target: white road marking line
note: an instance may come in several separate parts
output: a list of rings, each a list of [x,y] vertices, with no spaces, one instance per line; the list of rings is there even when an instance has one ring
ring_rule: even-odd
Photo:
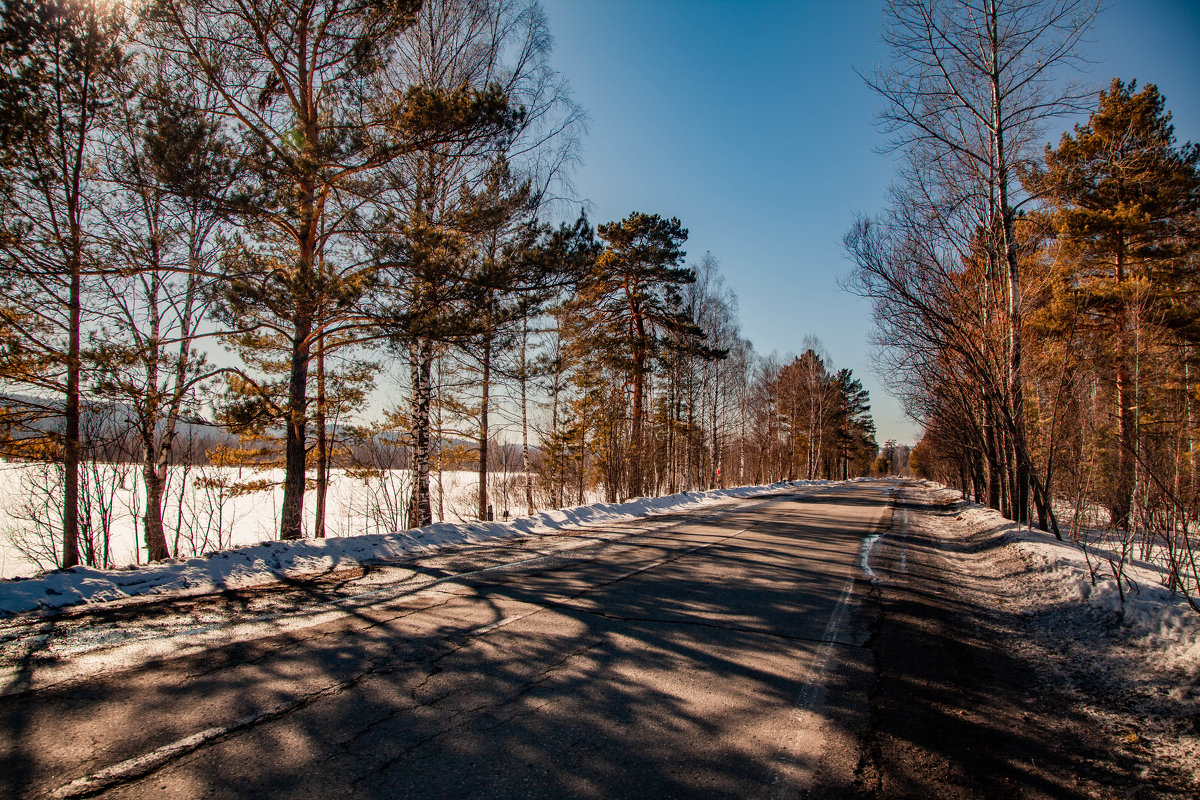
[[[795,770],[801,769],[800,760],[795,753],[796,749],[803,747],[800,736],[818,726],[814,724],[820,720],[816,710],[824,701],[826,693],[826,675],[832,665],[834,648],[856,584],[856,578],[852,573],[845,582],[821,638],[821,642],[808,669],[808,678],[797,694],[794,704],[793,713],[796,722],[789,747],[793,752],[784,758],[785,764],[771,781],[771,798],[781,798],[793,794],[797,783],[803,783],[795,776]]]
[[[332,694],[352,685],[360,678],[356,677],[327,687],[289,702],[258,713],[246,716],[228,725],[211,727],[73,781],[51,792],[49,796],[58,800],[83,797],[98,793],[114,786],[148,775],[176,758],[198,749],[208,743],[232,733],[282,716],[325,695]]]
[[[841,627],[856,581],[852,574],[846,581],[822,636],[818,651],[810,668],[810,681],[803,686],[797,696],[795,706],[798,711],[813,711],[822,699],[825,691],[825,674],[828,669],[836,641],[841,631]]]
[[[98,792],[130,778],[145,774],[175,757],[195,749],[204,743],[227,733],[232,728],[210,728],[150,752],[127,760],[90,775],[75,780],[53,791],[49,796],[58,799],[75,798]]]

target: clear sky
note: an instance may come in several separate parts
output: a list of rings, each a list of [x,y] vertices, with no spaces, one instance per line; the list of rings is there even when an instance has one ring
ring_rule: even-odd
[[[888,158],[873,151],[883,140],[873,125],[879,102],[853,70],[867,71],[889,57],[879,38],[884,0],[542,0],[555,41],[553,60],[590,116],[583,163],[575,174],[576,194],[587,201],[593,224],[618,219],[635,210],[678,217],[689,230],[689,260],[711,251],[740,300],[743,331],[760,353],[800,353],[805,335],[817,335],[838,367],[850,367],[870,390],[879,439],[915,443],[920,433],[882,388],[869,354],[870,306],[838,288],[838,278],[850,269],[839,242],[856,214],[880,211],[893,169]],[[1200,139],[1200,0],[1120,0],[1108,3],[1085,47],[1092,64],[1081,78],[1101,88],[1115,77],[1156,83],[1172,111],[1179,141]],[[1061,129],[1047,133],[1047,140],[1057,142]]]

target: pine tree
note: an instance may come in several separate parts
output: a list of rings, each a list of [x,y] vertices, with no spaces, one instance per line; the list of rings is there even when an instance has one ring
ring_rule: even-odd
[[[537,269],[537,262],[526,259],[525,255],[533,246],[539,232],[534,216],[539,199],[533,191],[530,181],[519,179],[502,153],[497,153],[477,189],[466,198],[459,220],[472,242],[470,282],[473,288],[466,301],[479,332],[467,340],[464,352],[477,363],[480,394],[478,408],[478,468],[477,513],[481,520],[491,519],[488,479],[491,409],[496,357],[507,345],[505,338],[513,326],[530,310],[524,301],[537,291],[544,275]]]
[[[688,236],[678,219],[635,212],[621,221],[598,226],[597,233],[606,246],[596,260],[594,270],[581,283],[574,305],[586,327],[586,347],[603,363],[627,379],[630,403],[627,495],[638,496],[645,492],[645,417],[647,380],[666,331],[688,332],[698,338],[703,336],[693,322],[678,309],[678,286],[695,281],[694,271],[680,264],[685,252],[680,248]]]
[[[837,391],[837,401],[834,412],[834,441],[841,467],[840,476],[843,481],[850,477],[851,464],[855,463],[855,474],[864,474],[869,471],[870,460],[878,449],[874,438],[875,428],[870,412],[869,393],[849,369],[840,369],[833,378]]]
[[[1176,272],[1183,256],[1194,246],[1194,219],[1200,205],[1200,147],[1188,144],[1178,149],[1164,99],[1152,83],[1138,92],[1136,80],[1127,85],[1115,78],[1108,91],[1099,93],[1099,104],[1086,125],[1076,125],[1073,133],[1063,135],[1057,148],[1046,147],[1044,168],[1031,175],[1026,183],[1045,196],[1064,260],[1072,266],[1071,289],[1083,314],[1108,335],[1101,358],[1108,364],[1115,385],[1117,430],[1116,476],[1111,505],[1114,524],[1127,525],[1133,491],[1138,445],[1135,429],[1135,395],[1132,371],[1134,314],[1187,326],[1187,314],[1172,313],[1172,297],[1179,284]]]
[[[350,307],[360,294],[364,273],[339,260],[351,273],[327,270],[333,243],[346,234],[352,213],[338,205],[344,191],[357,195],[371,190],[370,177],[396,157],[449,141],[471,141],[507,124],[507,99],[495,91],[455,87],[448,93],[390,84],[393,48],[414,19],[418,4],[409,0],[392,2],[320,0],[296,5],[254,0],[230,6],[218,0],[160,0],[149,19],[148,35],[178,55],[177,69],[220,97],[222,114],[237,133],[245,176],[235,201],[224,206],[246,229],[239,264],[271,265],[267,271],[232,274],[225,300],[228,315],[250,312],[244,326],[271,316],[288,345],[284,496],[280,524],[281,539],[302,536],[309,407],[308,377],[316,343],[332,307]]]
[[[429,490],[433,359],[435,350],[444,345],[487,344],[485,330],[491,326],[488,304],[492,267],[505,259],[488,259],[486,218],[504,217],[503,202],[476,203],[475,198],[488,196],[487,181],[498,161],[506,164],[514,152],[526,159],[574,123],[565,120],[561,129],[549,124],[566,93],[548,65],[549,40],[541,11],[531,2],[426,0],[411,32],[397,48],[397,63],[405,78],[429,91],[510,101],[476,137],[443,142],[408,154],[389,167],[375,201],[375,213],[363,236],[381,275],[373,303],[381,328],[389,332],[394,347],[406,352],[410,364],[411,432],[414,476],[413,525],[427,524],[431,517]],[[524,167],[502,194],[529,180]],[[486,507],[486,489],[480,489],[480,507]]]

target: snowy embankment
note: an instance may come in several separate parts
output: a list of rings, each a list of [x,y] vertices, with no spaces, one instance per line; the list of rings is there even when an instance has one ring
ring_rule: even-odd
[[[1105,549],[1055,539],[1054,535],[1024,528],[982,504],[961,503],[961,493],[936,484],[928,484],[944,500],[959,500],[956,520],[967,528],[968,535],[987,530],[1001,535],[1003,543],[1014,545],[1026,565],[1022,612],[1033,615],[1060,609],[1076,608],[1092,612],[1093,621],[1121,627],[1126,633],[1125,647],[1139,650],[1153,667],[1193,680],[1200,680],[1200,616],[1180,593],[1168,590],[1165,569],[1136,559],[1110,565],[1111,553]],[[1113,574],[1114,565],[1123,578],[1119,586]]]
[[[268,542],[215,552],[207,556],[118,570],[102,570],[85,567],[57,570],[27,579],[0,580],[0,614],[10,614],[82,604],[102,603],[138,596],[171,593],[190,595],[258,585],[283,577],[296,578],[323,574],[334,570],[381,562],[446,546],[521,535],[545,534],[568,528],[625,521],[649,515],[693,510],[720,502],[763,495],[799,487],[827,483],[823,481],[798,481],[638,499],[620,504],[598,504],[548,511],[506,522],[437,523],[422,528],[392,533],[280,542]]]

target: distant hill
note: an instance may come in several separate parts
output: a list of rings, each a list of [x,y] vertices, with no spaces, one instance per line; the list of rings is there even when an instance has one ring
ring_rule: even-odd
[[[101,461],[124,462],[140,459],[140,445],[135,429],[137,418],[130,404],[84,398],[81,408],[81,435],[87,457]],[[15,440],[62,431],[64,423],[61,400],[36,398],[28,395],[0,394],[0,432]],[[172,450],[172,463],[200,465],[209,463],[207,452],[223,445],[232,447],[242,443],[242,438],[221,425],[198,414],[192,413],[181,416]],[[408,446],[374,435],[369,442],[354,441],[348,432],[335,432],[334,437],[355,462],[384,468],[403,469],[410,467]],[[522,460],[520,444],[493,442],[489,448],[489,471],[519,471]],[[446,449],[468,454],[477,453],[477,443],[473,440],[456,437],[444,439],[441,445]],[[535,464],[541,460],[540,448],[530,445],[530,458]],[[453,469],[471,469],[472,465],[459,463]],[[278,429],[275,433],[281,440],[284,432]]]

